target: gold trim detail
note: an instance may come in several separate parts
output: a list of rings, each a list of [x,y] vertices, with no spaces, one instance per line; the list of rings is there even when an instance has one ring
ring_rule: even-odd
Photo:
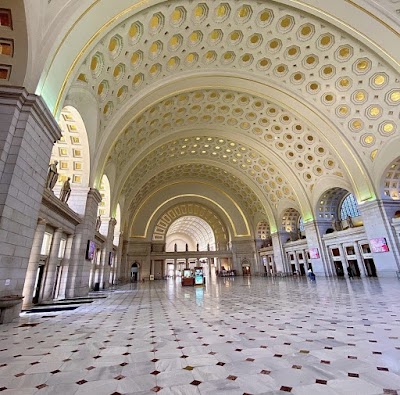
[[[112,18],[97,31],[84,46],[77,55],[69,69],[65,77],[58,95],[52,115],[56,116],[68,81],[75,67],[86,50],[101,33],[117,20],[134,9],[150,2],[150,0],[142,0],[137,3],[120,12],[120,13]],[[378,49],[383,53],[395,64],[400,68],[400,63],[395,60],[389,53],[384,50],[375,42],[343,21],[317,7],[315,7],[298,0],[289,0],[290,2],[301,6],[306,9],[313,10],[323,15],[328,17],[346,27],[359,35]],[[96,2],[89,7],[79,18],[73,26],[72,26],[64,37],[56,51],[49,68],[43,86],[44,87],[46,81],[52,65],[56,56],[60,50],[67,37],[77,24],[100,0],[96,0]],[[391,31],[399,35],[399,33],[395,32],[391,27],[371,13],[356,4],[351,0],[344,0],[348,3],[366,13],[381,23]]]
[[[373,13],[369,11],[363,7],[357,4],[352,0],[345,0],[345,1],[361,11],[365,13],[369,16],[377,21],[381,24],[386,28],[399,37],[400,37],[400,32],[391,27],[390,25],[381,19]]]
[[[107,22],[93,35],[80,51],[74,60],[67,73],[62,84],[54,107],[53,114],[55,117],[58,112],[60,106],[61,98],[63,97],[66,86],[71,75],[77,64],[80,60],[82,56],[97,37],[105,30],[117,20],[125,15],[131,11],[145,4],[150,2],[150,0],[142,0],[137,3],[133,5],[122,11]],[[56,52],[57,54],[62,44],[66,39],[65,36],[63,40]],[[73,27],[72,27],[67,34],[68,34],[72,31]]]

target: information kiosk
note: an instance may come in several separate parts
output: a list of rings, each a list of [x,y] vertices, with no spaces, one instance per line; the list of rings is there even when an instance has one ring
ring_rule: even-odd
[[[182,286],[194,286],[194,282],[195,280],[193,276],[192,271],[189,269],[183,269],[182,277],[181,278],[181,282]]]
[[[204,279],[203,268],[201,267],[196,267],[194,268],[195,272],[195,276],[194,279],[195,281],[195,285],[203,285],[204,283]]]

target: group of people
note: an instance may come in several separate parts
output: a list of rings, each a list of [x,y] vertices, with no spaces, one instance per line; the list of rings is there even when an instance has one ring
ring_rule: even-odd
[[[46,183],[46,188],[52,191],[57,182],[59,176],[57,168],[58,161],[56,160],[51,164],[49,165]],[[64,182],[60,191],[60,195],[59,198],[62,202],[67,203],[71,193],[71,189],[70,182],[71,178],[69,176]]]

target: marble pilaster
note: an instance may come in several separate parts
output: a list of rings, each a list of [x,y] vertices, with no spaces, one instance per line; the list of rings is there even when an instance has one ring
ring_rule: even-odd
[[[32,305],[32,301],[39,262],[41,248],[46,227],[46,221],[42,219],[39,219],[34,236],[26,274],[24,286],[22,294],[24,297],[23,302],[22,309],[29,309]]]
[[[372,252],[373,258],[377,267],[379,268],[378,273],[379,276],[395,276],[396,272],[400,270],[400,258],[398,246],[396,244],[397,238],[394,233],[394,230],[391,223],[396,211],[400,209],[400,202],[390,200],[386,201],[380,200],[370,202],[366,202],[360,205],[359,208],[362,214],[365,232],[371,245],[371,239],[385,239],[389,250],[386,252]]]
[[[98,206],[101,201],[101,196],[97,189],[91,188],[88,193],[86,204],[84,220],[81,224],[77,225],[74,239],[69,267],[68,278],[66,289],[66,297],[74,297],[87,295],[89,288],[89,281],[91,265],[90,261],[85,259],[88,240],[94,240],[95,236],[95,228],[97,216]]]
[[[24,88],[0,86],[0,93],[0,238],[0,295],[13,294],[21,294],[23,290],[27,268],[39,214],[43,191],[45,186],[49,161],[53,145],[61,137],[61,132],[57,123],[41,98],[33,94],[28,93]]]

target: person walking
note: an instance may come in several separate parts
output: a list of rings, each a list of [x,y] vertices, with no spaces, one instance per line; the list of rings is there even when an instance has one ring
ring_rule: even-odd
[[[353,278],[353,274],[352,270],[350,266],[348,266],[347,269],[349,279],[352,279]]]

